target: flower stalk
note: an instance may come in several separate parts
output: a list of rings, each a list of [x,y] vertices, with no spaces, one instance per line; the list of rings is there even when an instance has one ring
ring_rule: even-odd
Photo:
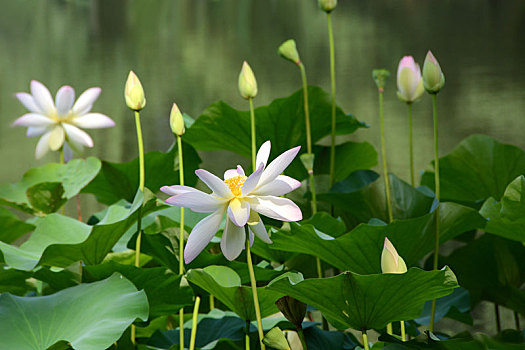
[[[251,97],[247,100],[249,100],[250,115],[251,135],[251,143],[252,165],[252,170],[254,173],[257,169],[256,168],[256,138],[255,117],[253,101],[253,98]]]
[[[139,188],[141,192],[144,192],[145,175],[144,162],[144,156],[143,141],[139,111],[135,111],[135,118],[137,134],[138,145],[139,157]],[[141,209],[139,209],[137,221],[137,230],[138,234],[137,236],[136,243],[135,266],[138,267],[140,266],[140,260],[141,238],[142,233],[141,228]]]
[[[366,330],[363,330],[362,332],[362,336],[363,346],[365,350],[369,350],[369,346],[367,337],[367,333]]]
[[[327,12],[327,19],[329,40],[330,54],[330,65],[331,87],[331,104],[332,102],[331,111],[331,139],[330,162],[330,186],[334,185],[335,161],[335,145],[336,123],[336,94],[335,71],[335,55],[334,44],[333,31],[331,17],[331,12]]]
[[[197,329],[197,325],[198,313],[201,299],[198,295],[195,300],[193,315],[192,320],[192,327],[190,341],[190,345],[189,350],[194,350],[195,349],[195,345]],[[183,327],[180,332],[181,333],[183,334]]]
[[[408,112],[409,130],[409,141],[410,165],[411,183],[412,187],[415,187],[415,178],[414,163],[413,142],[413,133],[412,112],[412,105],[413,104],[409,103],[407,104],[408,108]]]
[[[184,274],[184,207],[180,207],[180,218],[179,241],[179,273],[180,275]],[[182,137],[176,134],[178,148],[179,166],[179,181],[180,185],[184,185],[184,177],[183,156],[182,141]],[[180,337],[179,341],[181,350],[184,350],[184,308],[179,309],[179,327],[180,331],[179,333]],[[199,297],[196,298],[200,301]],[[192,331],[193,334],[193,328]]]

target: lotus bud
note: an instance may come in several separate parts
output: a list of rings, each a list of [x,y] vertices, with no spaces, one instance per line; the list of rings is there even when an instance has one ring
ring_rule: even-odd
[[[384,247],[381,256],[381,268],[383,273],[398,273],[398,274],[407,272],[407,268],[405,263],[403,259],[399,256],[395,248],[389,240],[385,236]]]
[[[172,132],[178,136],[182,136],[185,132],[184,121],[183,117],[176,103],[173,103],[173,104],[170,115],[170,126],[172,130]]]
[[[372,73],[372,76],[378,88],[379,92],[383,92],[386,84],[386,82],[390,76],[390,72],[388,70],[384,69],[374,69]]]
[[[397,73],[397,95],[400,100],[409,104],[414,102],[422,96],[424,92],[423,82],[419,65],[414,60],[413,56],[404,56],[399,63]]]
[[[432,94],[437,94],[443,87],[445,83],[445,78],[443,73],[437,60],[429,49],[424,62],[423,71],[423,81],[424,87],[426,91]]]
[[[318,2],[321,9],[326,12],[329,13],[334,10],[337,5],[337,0],[319,0]]]
[[[125,87],[125,98],[127,106],[132,110],[136,111],[140,111],[146,105],[146,101],[143,88],[138,78],[134,72],[130,71]]]
[[[284,296],[276,301],[275,303],[277,307],[290,322],[295,325],[297,329],[302,329],[302,323],[306,313],[307,305],[301,302],[296,299],[289,296]]]
[[[299,54],[297,50],[295,41],[292,39],[290,39],[281,44],[281,45],[278,50],[278,54],[284,58],[289,60],[298,65],[300,64],[300,59]]]
[[[241,96],[246,99],[254,98],[257,94],[258,90],[257,89],[257,83],[253,72],[251,68],[246,61],[244,61],[239,77],[238,83]]]
[[[263,341],[264,344],[274,349],[279,350],[289,350],[291,349],[284,335],[282,330],[278,327],[274,327],[264,336]]]

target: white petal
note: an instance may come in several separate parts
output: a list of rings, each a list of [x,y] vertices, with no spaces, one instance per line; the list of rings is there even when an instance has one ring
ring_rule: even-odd
[[[93,147],[93,141],[89,135],[75,126],[72,125],[67,123],[61,123],[64,128],[67,135],[68,139],[76,143],[89,147]]]
[[[49,139],[52,131],[48,131],[50,132],[45,133],[40,139],[37,144],[35,154],[36,159],[39,159],[43,157],[49,150]]]
[[[270,154],[271,146],[271,142],[268,140],[260,147],[257,153],[256,160],[256,164],[257,168],[259,167],[261,163],[263,163],[265,167],[266,165]]]
[[[184,250],[184,257],[186,264],[190,263],[207,245],[215,235],[218,229],[224,215],[225,207],[223,206],[196,224],[195,226],[190,234]]]
[[[248,202],[244,200],[240,200],[237,198],[235,198],[230,201],[228,208],[228,215],[235,225],[239,226],[243,226],[247,223],[250,213],[250,206]]]
[[[290,192],[300,187],[301,186],[301,182],[292,178],[288,176],[283,175],[279,175],[276,179],[270,182],[265,185],[259,187],[250,194],[254,195],[258,195],[263,196],[267,195],[276,196],[281,196]]]
[[[161,191],[165,193],[173,196],[185,193],[192,192],[199,192],[203,193],[203,192],[188,186],[174,185],[172,186],[164,186],[160,188]]]
[[[269,164],[264,171],[259,182],[259,186],[262,186],[270,182],[283,172],[287,166],[291,163],[299,151],[301,146],[296,147],[286,151],[280,155]]]
[[[15,95],[20,102],[31,112],[36,113],[44,113],[36,103],[32,95],[23,92],[21,93],[16,93],[16,95]]]
[[[100,113],[89,113],[73,119],[73,123],[77,126],[81,128],[86,128],[90,129],[97,128],[106,128],[115,126],[115,122],[112,119],[105,115]]]
[[[242,176],[245,176],[245,173],[241,165],[238,165],[237,168],[237,173]]]
[[[27,131],[26,136],[29,137],[39,136],[43,134],[50,129],[46,127],[28,127]]]
[[[49,148],[54,151],[56,151],[60,149],[63,145],[65,140],[65,133],[63,128],[59,125],[55,126],[57,127],[54,127],[50,134],[49,141]]]
[[[72,107],[75,100],[75,93],[74,89],[70,86],[65,85],[61,87],[58,91],[55,98],[55,103],[58,115],[62,116],[66,116],[70,111]]]
[[[250,197],[250,203],[251,209],[261,214],[274,219],[284,221],[297,221],[302,220],[302,215],[301,211],[297,205],[289,199],[272,196],[259,196],[255,197]]]
[[[34,100],[37,105],[45,114],[50,115],[55,113],[55,107],[52,96],[47,88],[41,83],[37,81],[33,80],[30,85],[31,92]]]
[[[166,200],[166,203],[177,206],[182,207],[189,208],[196,212],[202,212],[204,213],[216,211],[220,207],[222,207],[225,203],[225,201],[200,191],[193,192],[188,192],[176,195],[171,197]]]
[[[239,256],[243,249],[246,241],[246,236],[244,227],[240,227],[234,224],[231,220],[227,219],[226,224],[221,240],[221,249],[224,255],[227,259],[231,261],[235,259]]]
[[[81,94],[73,106],[73,113],[77,115],[82,115],[88,113],[91,109],[93,104],[96,100],[100,94],[101,89],[97,87],[88,89]]]
[[[270,238],[265,227],[263,222],[261,218],[258,223],[255,225],[249,225],[250,230],[254,232],[256,236],[264,242],[269,244],[273,243]]]
[[[67,139],[69,140],[66,140],[65,144],[67,143],[68,145],[72,150],[73,151],[78,154],[82,154],[84,147],[83,145],[79,143],[72,139]]]
[[[53,120],[41,114],[33,113],[27,113],[15,120],[12,125],[14,126],[37,127],[46,127],[56,123]]]
[[[207,171],[203,169],[196,169],[195,174],[218,196],[227,199],[234,197],[231,191],[224,181]]]
[[[242,195],[245,196],[247,195],[254,190],[257,186],[259,182],[261,176],[264,170],[264,164],[260,164],[259,168],[246,179],[242,187]]]
[[[72,159],[74,154],[72,149],[66,141],[63,146],[63,155],[65,163],[67,163]]]
[[[239,175],[237,171],[237,169],[229,169],[225,171],[224,175],[224,179],[226,180],[228,179]]]

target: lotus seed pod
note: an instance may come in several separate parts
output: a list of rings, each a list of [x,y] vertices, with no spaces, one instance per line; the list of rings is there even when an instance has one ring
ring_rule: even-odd
[[[374,69],[372,73],[373,80],[374,80],[380,92],[383,92],[386,82],[390,76],[390,72],[388,70],[384,69]]]
[[[337,5],[337,0],[319,0],[318,2],[321,9],[326,12],[329,13],[334,10]]]
[[[282,44],[281,45],[278,50],[278,54],[284,58],[289,60],[296,64],[300,64],[300,59],[299,54],[297,50],[295,41],[293,39],[289,39]]]

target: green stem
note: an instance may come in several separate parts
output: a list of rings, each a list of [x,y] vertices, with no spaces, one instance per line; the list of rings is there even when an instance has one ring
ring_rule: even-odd
[[[434,156],[435,188],[435,192],[436,198],[439,204],[440,199],[440,185],[439,166],[438,143],[438,125],[437,102],[437,95],[432,93],[433,105],[434,148]],[[435,245],[434,250],[433,269],[437,270],[438,266],[439,246],[439,211],[440,207],[438,206],[435,211]],[[431,332],[434,330],[434,326],[436,307],[436,298],[432,302],[430,323],[429,328]]]
[[[310,121],[309,112],[308,91],[307,78],[304,65],[301,61],[298,65],[300,69],[302,80],[303,88],[304,108],[305,116],[306,138],[307,149],[307,153],[311,154],[312,152],[311,134]]]
[[[59,164],[65,164],[64,156],[63,147],[64,146],[62,146],[59,151]]]
[[[392,323],[388,323],[386,328],[387,334],[391,335],[393,334],[393,330]]]
[[[366,330],[364,330],[363,332],[362,330],[362,335],[363,345],[365,350],[369,350],[369,346],[367,336]]]
[[[495,303],[494,305],[495,309],[496,327],[498,335],[501,331],[501,320],[499,310],[499,305]]]
[[[383,91],[381,88],[379,91],[379,100],[380,122],[381,146],[382,157],[383,167],[384,183],[386,196],[386,201],[388,213],[389,222],[393,222],[393,215],[391,202],[390,187],[387,165],[386,148],[385,142],[384,127],[384,123],[383,100]]]
[[[197,321],[199,308],[200,302],[200,298],[198,295],[195,300],[193,315],[192,322],[192,328],[191,332],[190,345],[189,350],[194,350],[195,348],[195,344],[197,329]]]
[[[409,139],[410,161],[411,183],[412,187],[415,187],[415,178],[414,163],[413,142],[413,134],[412,113],[412,104],[408,103],[408,108],[409,130]]]
[[[307,350],[307,344],[305,339],[304,334],[302,327],[297,329],[298,335],[300,339],[303,349],[303,350]]]
[[[184,274],[184,208],[180,206],[180,218],[179,241],[179,273],[180,275]],[[179,168],[179,182],[182,187],[184,184],[184,176],[183,155],[182,140],[181,136],[177,135],[176,134],[178,150]],[[179,309],[179,336],[180,350],[184,350],[184,308]]]
[[[253,301],[256,315],[259,338],[260,345],[262,350],[266,349],[263,341],[264,335],[262,326],[262,322],[259,304],[256,283],[252,262],[250,244],[249,233],[249,229],[247,225],[245,226],[246,236],[246,249],[247,261],[249,272],[250,278],[253,297]]]
[[[250,97],[249,100],[250,115],[251,131],[251,140],[252,166],[252,170],[254,173],[257,169],[256,168],[256,135],[255,120],[255,116],[253,102],[253,98]]]
[[[405,328],[405,323],[404,321],[400,321],[401,334],[402,340],[403,341],[407,340],[406,339]]]
[[[210,310],[213,310],[215,307],[215,302],[214,295],[210,294],[209,299],[209,304]]]
[[[331,18],[331,13],[327,13],[328,32],[329,36],[330,56],[330,64],[331,86],[331,100],[332,104],[331,115],[331,141],[330,164],[330,186],[332,186],[334,182],[335,162],[335,144],[336,122],[336,94],[335,71],[335,63],[334,42],[332,25]]]
[[[520,317],[518,312],[514,311],[515,326],[517,331],[521,330],[520,323]]]
[[[250,350],[250,339],[249,335],[250,325],[251,324],[249,320],[246,320],[246,324],[245,341],[245,348],[246,350]]]

